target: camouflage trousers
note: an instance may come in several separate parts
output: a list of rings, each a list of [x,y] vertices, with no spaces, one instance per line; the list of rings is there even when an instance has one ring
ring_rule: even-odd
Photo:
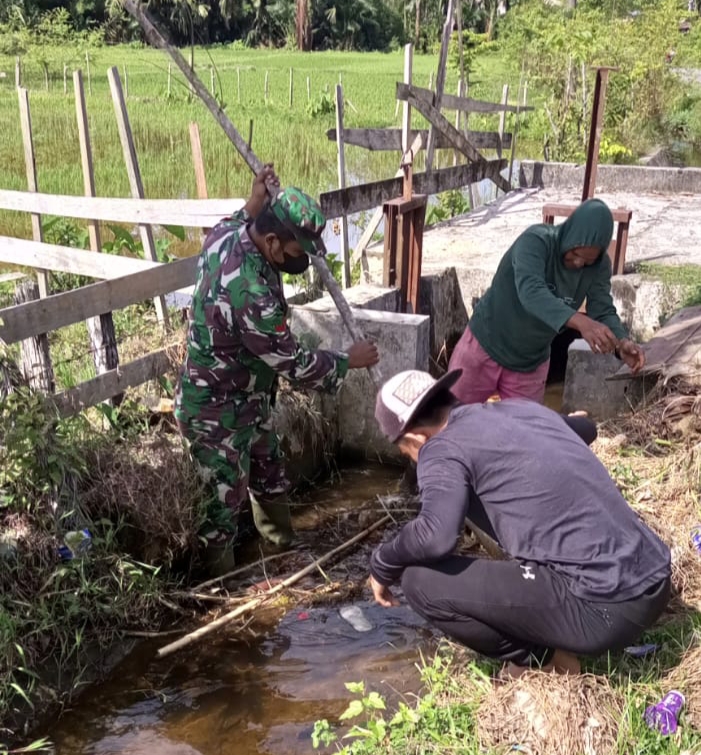
[[[176,416],[181,433],[189,442],[193,455],[205,473],[216,485],[219,500],[235,515],[249,502],[249,488],[254,495],[267,498],[286,493],[290,486],[285,474],[284,457],[277,434],[273,430],[269,399],[263,400],[259,397],[242,405],[236,402],[201,407],[196,415],[190,411],[187,403],[180,395],[176,400]]]

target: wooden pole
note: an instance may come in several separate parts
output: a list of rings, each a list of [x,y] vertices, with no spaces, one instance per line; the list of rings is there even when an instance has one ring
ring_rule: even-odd
[[[241,105],[241,88],[240,69],[238,66],[236,70],[237,78],[237,103]]]
[[[362,540],[375,530],[391,521],[391,517],[386,515],[370,526],[312,563],[271,588],[264,593],[211,622],[188,634],[176,641],[159,649],[156,654],[160,658],[165,657],[196,642],[203,637],[209,634],[249,611],[258,607],[262,602],[296,583],[331,559]]]
[[[505,130],[506,120],[506,108],[500,112],[499,118],[497,152],[498,159],[502,160],[503,148],[503,138]],[[509,87],[508,83],[503,85],[502,104],[508,106]],[[498,196],[498,186],[495,191],[495,196]]]
[[[20,58],[21,57],[17,56],[15,62],[15,84],[16,88],[20,88],[22,83],[21,68],[21,63]]]
[[[64,62],[63,67],[63,81],[64,95],[67,95],[68,91],[67,84],[67,72],[68,66]]]
[[[191,46],[189,49],[189,71],[193,74],[195,73],[194,66],[194,47]],[[191,96],[194,91],[194,88],[191,81],[187,80],[189,81],[189,92]]]
[[[31,116],[29,102],[28,91],[21,87],[17,90],[19,99],[20,121],[22,134],[28,190],[32,192],[38,192],[38,188],[35,153],[34,149]],[[34,212],[31,216],[32,234],[34,241],[43,242],[43,233],[41,215]],[[37,269],[37,279],[40,298],[45,298],[49,293],[49,286],[48,275],[46,271]]]
[[[521,94],[523,79],[523,71],[522,71],[519,83],[519,87],[517,97],[517,111],[515,116],[514,125],[511,141],[511,147],[507,180],[510,186],[512,182],[514,160],[515,156],[516,146],[520,122]]]
[[[201,143],[199,127],[196,122],[191,122],[189,126],[189,130],[194,169],[195,170],[197,194],[199,199],[208,199],[208,192]]]
[[[144,199],[144,189],[134,142],[118,71],[116,67],[108,69],[108,76],[116,118],[132,195],[132,197]],[[139,227],[145,258],[154,261],[158,261],[155,244],[151,227],[142,223]],[[167,310],[164,297],[160,296],[154,299],[158,321],[163,325],[167,325],[168,321]]]
[[[169,44],[144,11],[140,3],[135,0],[122,0],[123,7],[137,19],[145,33],[147,40],[154,46],[167,52],[178,66],[223,130],[249,167],[254,173],[258,173],[264,165],[261,161],[244,141],[226,114],[211,96],[193,71],[189,70],[185,61],[177,49]],[[341,318],[354,341],[363,340],[363,334],[355,322],[352,312],[323,258],[312,256],[311,260],[340,313]],[[371,378],[378,388],[381,382],[381,376],[377,366],[368,368]]]
[[[311,81],[309,76],[307,76],[306,79],[307,99],[308,102],[312,101],[311,100]]]
[[[124,87],[124,94],[126,100],[129,96],[129,84],[128,73],[126,64],[123,65]]]
[[[290,67],[289,72],[289,107],[292,108],[293,106],[293,88],[294,84],[293,79],[293,69],[294,68]]]
[[[86,323],[91,343],[94,364],[98,375],[118,367],[119,362],[117,345],[112,314],[109,312],[97,317],[88,319]],[[73,73],[73,80],[83,179],[85,197],[96,197],[94,171],[82,72],[78,70]],[[88,228],[90,249],[97,253],[102,252],[98,220],[88,220]],[[121,397],[117,397],[115,402],[120,403]]]
[[[254,122],[253,118],[249,118],[249,123],[248,137],[247,144],[250,149],[251,148],[253,135]]]
[[[265,72],[264,87],[264,101],[266,105],[268,104],[269,82],[269,72],[267,71]]]
[[[210,92],[214,97],[215,93],[215,77],[214,68],[210,66]]]
[[[167,90],[167,97],[170,98],[171,94],[172,69],[172,65],[169,61],[168,67]]]
[[[43,67],[44,73],[45,89],[48,93],[49,89],[49,71],[48,64],[44,63]]]
[[[341,84],[337,84],[335,89],[336,109],[337,153],[338,176],[339,188],[343,190],[346,186],[344,143],[343,132],[343,88]],[[341,243],[343,262],[343,285],[346,289],[351,286],[351,276],[350,257],[348,245],[348,227],[346,214],[340,217],[341,233]]]
[[[442,102],[442,98],[444,90],[449,44],[452,27],[455,3],[455,0],[448,0],[448,4],[442,38],[436,82],[436,88],[433,99],[433,106],[440,113]],[[425,169],[426,172],[430,172],[433,167],[436,135],[434,126],[432,124],[429,130]]]
[[[43,393],[53,393],[55,388],[54,375],[50,355],[48,336],[44,333],[23,340],[20,345],[21,355],[21,370],[24,377],[32,388]],[[32,280],[25,280],[17,284],[14,297],[14,303],[18,305],[40,298],[37,283]]]
[[[460,97],[464,96],[464,80],[460,79],[458,82],[457,92],[457,96]],[[457,109],[455,119],[455,126],[456,130],[460,131],[461,111]],[[459,162],[459,158],[460,154],[459,150],[455,149],[454,151],[453,166],[457,165]]]
[[[407,100],[403,104],[402,127],[402,149],[405,154],[410,147],[411,131],[411,107]],[[404,47],[404,83],[408,85],[412,85],[413,53],[413,45],[410,43]]]

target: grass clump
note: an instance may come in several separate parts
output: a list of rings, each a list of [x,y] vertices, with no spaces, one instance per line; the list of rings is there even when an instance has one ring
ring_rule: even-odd
[[[0,753],[24,736],[28,727],[59,708],[81,687],[105,672],[103,659],[126,630],[154,629],[178,607],[166,597],[185,577],[191,566],[210,491],[205,488],[174,427],[153,426],[151,411],[127,396],[119,409],[105,409],[108,421],[101,423],[99,413],[60,420],[50,404],[29,389],[4,349],[0,354],[0,389],[4,393],[0,406]],[[73,559],[63,560],[59,551],[67,532],[85,529],[90,532],[90,548],[77,550]]]

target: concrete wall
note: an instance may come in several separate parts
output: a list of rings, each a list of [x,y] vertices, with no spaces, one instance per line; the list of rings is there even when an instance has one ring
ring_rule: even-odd
[[[382,437],[374,419],[374,411],[376,390],[366,370],[352,370],[342,386],[337,397],[328,397],[323,403],[325,416],[336,423],[340,454],[347,456],[370,456],[375,458],[398,459],[397,450]],[[353,313],[358,325],[365,335],[377,343],[381,358],[379,368],[384,380],[405,369],[428,370],[430,349],[430,325],[428,316],[403,314],[379,309],[354,309]],[[307,305],[291,307],[290,326],[300,342],[310,347],[346,350],[352,342],[332,301],[325,297]],[[368,303],[379,307],[390,306],[397,292],[378,289],[376,298]],[[364,295],[356,292],[348,297]]]
[[[685,193],[701,193],[701,169],[697,168],[650,167],[642,166],[613,165],[598,165],[596,180],[596,192],[626,192],[674,194]],[[521,161],[519,173],[519,187],[524,188],[532,187],[577,188],[581,191],[584,181],[585,166],[568,163],[526,161]]]

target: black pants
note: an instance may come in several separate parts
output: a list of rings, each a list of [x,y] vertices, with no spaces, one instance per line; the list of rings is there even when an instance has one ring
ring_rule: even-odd
[[[574,595],[563,577],[547,566],[514,560],[497,561],[459,556],[453,556],[429,566],[412,566],[404,570],[402,588],[412,609],[449,636],[483,655],[524,666],[547,664],[556,648],[582,655],[598,655],[610,650],[619,650],[635,641],[662,613],[670,597],[670,578],[665,579],[639,597],[622,603],[598,603],[585,600]]]

